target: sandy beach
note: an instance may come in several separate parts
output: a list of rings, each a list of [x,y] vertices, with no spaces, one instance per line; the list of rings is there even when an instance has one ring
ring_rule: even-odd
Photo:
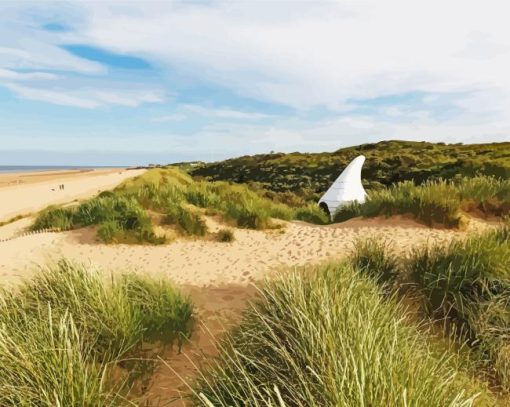
[[[110,169],[103,169],[79,170],[9,173],[0,173],[0,222],[5,221],[18,215],[23,215],[38,211],[50,205],[67,203],[77,199],[82,199],[90,197],[106,189],[111,189],[126,179],[142,174],[145,170],[127,170],[122,168]],[[64,190],[59,189],[60,184],[64,184]]]

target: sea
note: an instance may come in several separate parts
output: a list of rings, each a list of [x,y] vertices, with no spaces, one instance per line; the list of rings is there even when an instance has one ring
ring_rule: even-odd
[[[87,169],[98,168],[119,168],[119,166],[20,166],[0,165],[0,173],[19,172],[37,172],[50,171],[73,170]]]

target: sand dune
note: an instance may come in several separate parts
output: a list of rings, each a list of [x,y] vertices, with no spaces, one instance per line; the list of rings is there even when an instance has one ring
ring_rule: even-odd
[[[126,179],[142,174],[146,170],[103,169],[84,171],[66,171],[43,173],[0,174],[0,222],[7,220],[15,216],[40,210],[50,205],[70,202],[75,199],[81,199],[90,197],[105,189],[111,189]],[[64,184],[65,190],[58,189],[59,184]]]
[[[234,229],[235,241],[231,243],[221,243],[210,240],[180,239],[162,246],[135,245],[105,245],[96,242],[94,230],[86,229],[56,233],[42,233],[19,237],[31,219],[25,219],[0,228],[0,238],[15,238],[0,243],[0,278],[3,285],[14,285],[23,278],[29,278],[39,265],[64,257],[84,263],[91,263],[101,266],[107,273],[133,271],[168,278],[178,284],[182,290],[190,295],[195,305],[195,316],[198,328],[181,354],[168,348],[160,357],[168,363],[158,366],[144,394],[151,401],[175,399],[169,406],[187,406],[186,402],[177,398],[188,389],[182,380],[190,382],[196,374],[196,365],[202,363],[204,359],[217,353],[216,340],[226,329],[238,319],[247,301],[256,294],[256,290],[251,283],[268,276],[279,268],[319,263],[329,260],[346,258],[357,239],[374,236],[387,241],[396,252],[406,254],[418,245],[430,243],[446,243],[453,238],[467,236],[468,232],[482,231],[495,225],[490,223],[472,219],[468,231],[432,229],[402,217],[386,219],[356,219],[340,224],[319,226],[298,222],[283,222],[284,228],[279,230],[263,231]],[[208,229],[213,232],[224,226],[215,219],[207,217]]]
[[[446,242],[457,236],[464,236],[466,232],[442,229],[432,229],[405,218],[399,218],[362,220],[356,219],[341,224],[317,226],[299,222],[284,223],[285,228],[278,230],[262,231],[235,229],[235,241],[231,243],[222,243],[206,240],[179,239],[169,244],[159,246],[137,245],[110,245],[100,244],[95,241],[93,229],[85,229],[67,232],[29,235],[0,243],[0,275],[5,283],[30,274],[34,264],[40,264],[63,256],[81,262],[91,262],[108,270],[129,270],[163,276],[179,284],[201,286],[232,284],[246,285],[251,281],[260,279],[277,269],[287,266],[296,266],[319,263],[331,259],[341,259],[348,254],[356,240],[372,236],[385,240],[399,252],[408,253],[413,247],[431,242]],[[0,228],[0,236],[7,237],[6,228],[15,234],[20,232],[20,226],[16,223]],[[473,219],[469,231],[487,229],[491,224]],[[213,232],[223,226],[214,219],[207,218],[209,230]]]

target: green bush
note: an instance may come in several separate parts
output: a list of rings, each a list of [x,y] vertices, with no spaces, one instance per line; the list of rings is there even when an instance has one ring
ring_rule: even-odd
[[[478,174],[506,179],[510,179],[510,143],[477,144],[465,145],[390,140],[372,144],[366,144],[344,148],[332,152],[318,153],[261,154],[241,157],[210,163],[203,163],[190,168],[191,175],[210,181],[227,181],[260,186],[276,194],[292,193],[308,201],[316,201],[328,189],[341,172],[356,156],[363,154],[367,158],[362,172],[363,182],[367,190],[373,191],[404,181],[412,181],[418,185],[428,180],[446,179],[450,180],[459,177],[473,177]],[[303,206],[291,204],[296,201],[293,197],[291,200],[281,199],[291,206]],[[271,199],[281,200],[275,195],[268,195]]]
[[[360,204],[356,202],[352,202],[341,206],[337,209],[333,215],[333,222],[343,222],[352,218],[356,217],[361,216]]]
[[[250,203],[238,204],[231,202],[227,202],[226,211],[225,215],[229,218],[235,220],[238,227],[242,228],[257,229],[266,229],[272,226],[271,220],[269,215],[265,209],[260,207],[255,206]]]
[[[483,389],[468,383],[473,382],[464,361],[453,349],[429,345],[428,338],[419,332],[417,326],[409,322],[404,307],[392,298],[384,299],[374,282],[362,277],[346,266],[331,265],[320,269],[286,274],[261,289],[261,299],[246,313],[241,325],[230,333],[222,343],[217,361],[212,363],[194,386],[194,405],[235,406],[257,405],[288,406],[395,406],[401,405],[425,406],[469,406]]]
[[[101,197],[94,198],[81,204],[75,208],[50,208],[40,213],[33,224],[31,229],[58,228],[65,230],[94,225],[99,225],[98,232],[98,238],[105,242],[124,241],[159,243],[163,240],[155,236],[151,222],[145,210],[135,198],[131,196],[105,194]]]

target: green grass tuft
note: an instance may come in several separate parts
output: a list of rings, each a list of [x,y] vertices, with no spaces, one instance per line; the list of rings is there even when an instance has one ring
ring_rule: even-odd
[[[318,269],[286,274],[262,289],[261,298],[246,314],[240,326],[229,334],[222,344],[217,362],[211,365],[194,387],[195,405],[216,406],[336,406],[385,405],[469,406],[482,390],[462,366],[463,360],[453,349],[430,346],[416,325],[406,321],[406,310],[393,297],[385,299],[375,284],[344,265],[331,265]]]
[[[137,356],[137,348],[143,341],[164,340],[171,344],[177,339],[179,344],[191,331],[192,306],[188,299],[182,296],[167,283],[130,275],[108,284],[96,270],[62,260],[55,265],[42,269],[33,280],[25,281],[18,290],[0,290],[0,360],[2,364],[0,371],[0,406],[108,406],[129,404],[125,398],[129,390],[127,378],[115,379],[111,371],[125,356]]]

